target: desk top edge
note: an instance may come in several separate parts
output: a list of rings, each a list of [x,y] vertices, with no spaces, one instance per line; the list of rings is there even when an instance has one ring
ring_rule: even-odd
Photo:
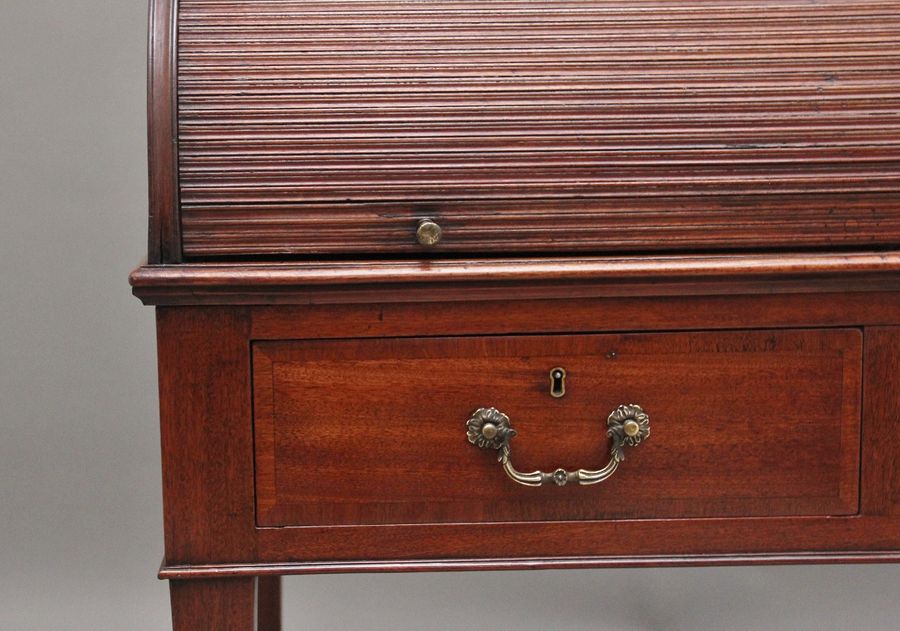
[[[825,291],[890,291],[900,289],[900,250],[845,253],[777,253],[730,255],[702,255],[427,260],[334,261],[301,261],[285,263],[194,263],[174,265],[143,264],[132,272],[129,279],[135,295],[147,305],[303,304],[341,302],[426,301],[483,298],[504,299],[531,298],[692,295],[763,293],[803,293]]]

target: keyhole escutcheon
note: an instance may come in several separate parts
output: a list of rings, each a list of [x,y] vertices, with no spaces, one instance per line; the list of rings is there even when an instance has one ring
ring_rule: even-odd
[[[565,394],[565,386],[566,370],[560,367],[557,367],[550,370],[550,395],[555,398],[562,398]]]

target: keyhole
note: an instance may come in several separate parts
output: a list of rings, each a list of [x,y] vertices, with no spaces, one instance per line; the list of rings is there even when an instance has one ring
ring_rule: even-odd
[[[565,385],[566,371],[560,367],[555,367],[550,372],[550,395],[555,398],[562,398],[565,394]]]

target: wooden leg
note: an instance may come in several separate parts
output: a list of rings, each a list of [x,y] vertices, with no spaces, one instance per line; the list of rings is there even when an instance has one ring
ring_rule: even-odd
[[[173,622],[173,631],[255,631],[256,578],[228,578],[230,579],[192,580],[174,580],[170,582],[170,593]]]
[[[257,579],[257,597],[258,631],[281,631],[281,576],[265,576]]]

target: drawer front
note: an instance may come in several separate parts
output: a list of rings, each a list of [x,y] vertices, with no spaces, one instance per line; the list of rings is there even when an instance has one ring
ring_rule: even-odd
[[[861,333],[854,329],[589,335],[463,337],[255,342],[252,346],[256,467],[257,521],[260,526],[315,526],[714,517],[845,515],[858,513],[861,367]],[[649,417],[650,437],[624,449],[625,459],[608,479],[593,485],[581,485],[571,476],[565,485],[524,486],[509,478],[498,461],[498,450],[479,448],[469,442],[467,421],[479,408],[493,408],[507,415],[517,434],[507,442],[511,463],[517,471],[602,470],[611,456],[607,417],[622,404],[638,404]],[[565,370],[564,392],[551,373],[557,367]]]
[[[900,184],[900,14],[894,1],[861,0],[779,3],[768,0],[718,0],[714,3],[553,1],[316,2],[184,0],[178,3],[177,133],[183,251],[197,257],[368,252],[451,252],[598,251],[888,244],[900,241],[896,192]],[[441,242],[428,251],[417,242],[416,225],[427,216],[443,227]]]

